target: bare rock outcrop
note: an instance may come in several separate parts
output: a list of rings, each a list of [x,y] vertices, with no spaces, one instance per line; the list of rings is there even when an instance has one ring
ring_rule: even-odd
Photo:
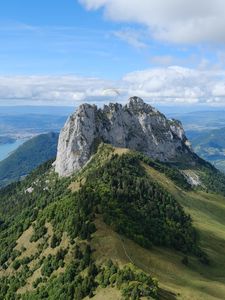
[[[89,159],[96,149],[97,145],[101,142],[109,143],[116,147],[128,148],[139,151],[154,159],[162,161],[175,161],[182,158],[182,155],[192,152],[190,145],[186,137],[181,123],[176,120],[169,120],[161,113],[138,97],[131,97],[125,107],[117,103],[110,103],[110,104],[98,109],[96,105],[84,104],[79,107],[75,113],[70,116],[60,134],[58,146],[57,157],[55,164],[55,170],[61,176],[68,176],[82,168]]]

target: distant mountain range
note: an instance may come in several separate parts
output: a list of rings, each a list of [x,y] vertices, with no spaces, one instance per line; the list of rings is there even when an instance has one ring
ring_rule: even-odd
[[[217,129],[225,127],[225,110],[221,109],[222,110],[202,111],[197,111],[185,113],[168,113],[167,116],[175,118],[180,120],[182,123],[187,133],[197,132],[205,130]]]
[[[1,106],[0,109],[0,116],[4,116],[8,115],[9,116],[28,115],[43,115],[62,116],[66,116],[74,111],[75,107],[73,106],[35,106],[31,105],[33,106]]]
[[[27,137],[38,134],[52,131],[55,132],[59,132],[66,120],[67,116],[59,116],[43,114],[23,114],[19,115],[0,115],[0,129],[1,135],[12,137]]]
[[[19,180],[28,174],[35,168],[44,162],[48,160],[53,159],[56,155],[58,139],[58,133],[50,133],[46,134],[42,134],[35,137],[27,141],[19,147],[9,156],[4,160],[0,162],[0,188],[12,182]]]
[[[224,172],[225,172],[225,126],[224,128],[213,130],[209,130],[201,132],[196,132],[194,136],[192,138],[192,144],[194,149],[197,154],[206,160],[211,162],[212,163],[219,169]]]
[[[225,112],[222,108],[222,110],[203,111],[199,111],[184,113],[168,113],[169,116],[177,118],[182,121],[186,134],[188,138],[191,142],[193,146],[194,150],[199,156],[215,165],[219,169],[225,173]]]

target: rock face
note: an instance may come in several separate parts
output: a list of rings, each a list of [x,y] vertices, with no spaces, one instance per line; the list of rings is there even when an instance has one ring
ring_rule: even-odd
[[[131,97],[125,106],[114,102],[99,109],[94,105],[85,104],[81,105],[75,113],[70,116],[60,134],[58,146],[57,157],[55,164],[55,170],[61,176],[68,176],[84,166],[96,149],[98,144],[101,142],[109,143],[116,147],[128,148],[142,152],[152,158],[164,161],[174,161],[181,159],[182,155],[192,152],[191,151],[190,145],[186,137],[181,122],[174,120],[168,120],[165,116],[138,97]]]

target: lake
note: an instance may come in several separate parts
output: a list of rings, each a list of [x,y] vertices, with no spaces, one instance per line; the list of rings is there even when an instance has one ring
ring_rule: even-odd
[[[17,140],[13,143],[0,145],[0,161],[4,159],[15,150],[22,144],[24,143],[24,140],[22,139],[18,140]]]

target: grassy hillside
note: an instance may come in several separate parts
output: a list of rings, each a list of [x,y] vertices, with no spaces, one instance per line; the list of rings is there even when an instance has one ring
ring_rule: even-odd
[[[16,150],[8,157],[4,160],[0,162],[0,187],[4,186],[14,181],[20,180],[24,176],[30,173],[34,169],[41,164],[50,159],[53,159],[56,155],[58,139],[58,133],[50,133],[48,134],[43,134],[35,137],[29,140],[22,145]]]
[[[155,248],[150,251],[147,251],[136,246],[132,242],[128,241],[126,248],[129,255],[135,262],[145,270],[149,269],[159,281],[165,289],[178,293],[177,299],[224,299],[225,287],[225,273],[224,269],[225,263],[224,255],[225,235],[224,236],[225,224],[224,218],[225,210],[225,201],[224,197],[214,194],[201,191],[182,191],[172,182],[162,174],[157,173],[157,171],[151,169],[149,171],[156,180],[160,180],[164,187],[168,189],[185,209],[185,211],[191,215],[194,227],[198,230],[201,248],[208,254],[210,263],[207,265],[198,264],[193,258],[189,256],[187,265],[182,264],[182,254],[163,248]]]
[[[87,299],[92,296],[94,300],[111,299],[145,299],[194,299],[198,300],[224,299],[225,289],[225,260],[224,256],[225,234],[225,198],[211,191],[212,184],[207,179],[210,171],[215,181],[218,175],[213,168],[197,166],[193,169],[204,182],[201,187],[193,188],[187,183],[185,177],[175,168],[149,159],[140,154],[123,149],[115,149],[108,145],[101,145],[97,153],[82,171],[69,178],[59,179],[51,169],[51,162],[40,167],[22,182],[11,185],[0,191],[0,299]],[[221,195],[225,187],[224,177],[221,174],[220,186]]]

